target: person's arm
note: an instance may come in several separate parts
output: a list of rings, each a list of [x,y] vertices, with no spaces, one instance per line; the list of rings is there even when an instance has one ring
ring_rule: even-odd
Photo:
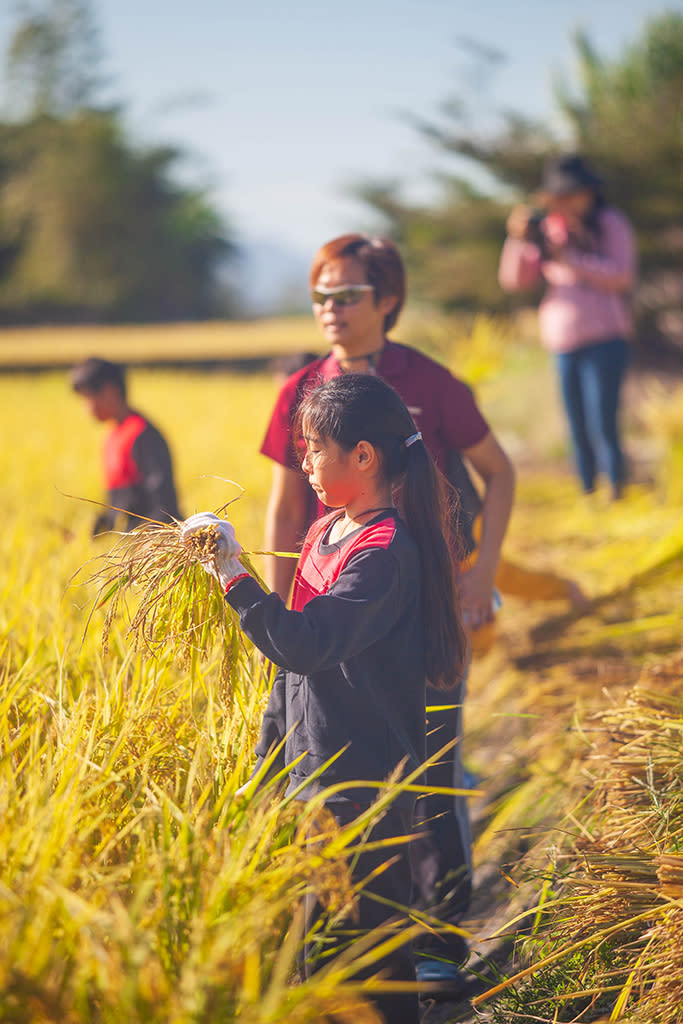
[[[508,218],[506,226],[507,236],[501,254],[498,273],[499,285],[506,291],[519,291],[531,289],[537,285],[541,279],[541,268],[542,256],[539,247],[527,238],[532,211],[529,207],[521,205],[513,208]]]
[[[270,551],[296,552],[300,550],[302,541],[306,531],[309,496],[309,487],[305,477],[299,472],[274,462],[271,489],[266,513],[265,536],[265,550]],[[276,593],[286,602],[289,596],[297,564],[294,559],[268,556],[266,560],[265,579],[271,590]]]
[[[493,617],[492,605],[496,574],[503,541],[507,528],[514,499],[515,473],[511,462],[490,430],[483,439],[463,452],[484,483],[484,491],[481,515],[481,534],[476,562],[461,578],[461,598],[468,628],[475,629]]]
[[[290,611],[277,593],[266,594],[253,577],[241,576],[228,586],[225,599],[239,614],[241,628],[265,656],[282,668],[301,674],[326,671],[355,656],[380,639],[393,627],[401,610],[401,579],[399,567],[392,554],[382,548],[370,548],[352,556],[329,591],[310,600],[301,611]]]
[[[622,293],[630,291],[634,286],[636,267],[636,252],[634,235],[626,218],[615,211],[609,211],[603,216],[602,225],[603,237],[600,253],[585,252],[569,244],[559,257],[559,261],[574,269],[578,281],[592,286],[600,291]]]

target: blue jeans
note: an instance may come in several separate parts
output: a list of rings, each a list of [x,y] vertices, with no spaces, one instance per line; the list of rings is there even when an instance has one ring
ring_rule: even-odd
[[[618,420],[621,387],[628,360],[628,344],[622,337],[598,342],[570,352],[558,354],[556,358],[564,404],[568,420],[575,459],[583,487],[586,492],[593,490],[598,467],[606,471],[613,488],[619,489],[625,478],[624,457],[620,441]]]

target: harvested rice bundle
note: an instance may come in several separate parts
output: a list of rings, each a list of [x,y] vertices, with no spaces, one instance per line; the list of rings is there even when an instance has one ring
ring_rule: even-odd
[[[180,523],[169,524],[147,523],[122,536],[110,551],[101,556],[99,567],[87,581],[98,585],[98,593],[88,619],[87,629],[95,610],[108,605],[103,625],[103,645],[106,649],[112,625],[120,611],[128,621],[127,637],[132,638],[133,647],[155,656],[170,648],[182,666],[187,666],[196,658],[205,658],[220,643],[223,649],[221,676],[226,681],[243,642],[235,613],[226,605],[219,583],[200,565],[214,562],[218,552],[217,525],[210,525],[182,540]],[[243,552],[239,559],[246,571],[262,582],[248,555]]]

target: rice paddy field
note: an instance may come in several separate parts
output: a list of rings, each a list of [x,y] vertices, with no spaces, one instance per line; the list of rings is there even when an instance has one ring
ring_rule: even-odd
[[[61,371],[0,374],[0,514],[0,1022],[179,1022],[375,1021],[365,988],[351,980],[356,965],[372,963],[373,949],[357,948],[305,983],[294,984],[303,895],[314,890],[335,917],[355,899],[347,868],[349,850],[364,836],[369,820],[336,832],[314,807],[237,793],[247,777],[269,684],[268,668],[229,628],[230,651],[213,631],[190,654],[171,638],[154,653],[134,647],[124,606],[101,643],[107,607],[93,610],[98,588],[92,577],[112,541],[89,536],[101,491],[98,460],[103,428],[92,422]],[[412,320],[403,339],[423,343],[473,385],[488,417],[518,467],[518,499],[504,553],[522,566],[551,570],[578,582],[592,602],[583,610],[505,595],[494,644],[473,661],[466,710],[465,760],[480,782],[472,797],[477,885],[470,919],[472,986],[459,1006],[425,1001],[424,1021],[636,1021],[640,1024],[683,1021],[683,651],[681,645],[683,590],[683,385],[675,380],[633,374],[627,388],[626,434],[633,481],[621,503],[609,504],[605,493],[580,498],[569,468],[551,369],[537,347],[482,319],[463,335],[441,322],[419,327]],[[259,552],[271,468],[257,451],[278,386],[272,375],[162,368],[130,370],[130,399],[163,429],[173,449],[182,514],[226,505],[245,550]],[[249,348],[268,356],[316,345],[295,320],[277,335],[253,331]],[[90,334],[76,352],[60,333],[46,362],[60,365],[94,352],[115,356]],[[173,351],[173,358],[216,350],[215,327],[196,326]],[[4,366],[11,350],[45,351],[50,335],[7,337]],[[139,336],[127,350],[146,363],[158,341]],[[401,936],[421,925],[406,918]]]
[[[102,357],[133,364],[146,363],[157,364],[267,359],[299,349],[311,348],[317,351],[320,346],[320,339],[311,318],[277,318],[265,321],[186,323],[123,326],[79,325],[27,329],[17,328],[3,328],[0,338],[0,368],[11,369],[20,366],[29,369],[48,365],[67,366],[94,353]]]

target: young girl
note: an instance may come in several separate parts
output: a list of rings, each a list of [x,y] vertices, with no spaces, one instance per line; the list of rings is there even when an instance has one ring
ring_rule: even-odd
[[[257,754],[261,760],[287,734],[282,763],[298,762],[290,771],[288,793],[300,787],[302,799],[335,782],[349,784],[328,806],[341,824],[350,820],[375,797],[372,790],[353,787],[356,780],[381,782],[403,761],[407,773],[425,758],[425,683],[447,690],[456,685],[464,669],[466,645],[459,615],[450,554],[443,532],[445,519],[440,479],[410,415],[397,393],[378,377],[360,374],[340,375],[309,394],[301,405],[299,423],[306,450],[302,467],[323,504],[335,510],[315,522],[307,534],[297,571],[291,611],[276,593],[267,594],[237,561],[241,549],[231,525],[205,512],[192,517],[183,524],[183,538],[212,522],[220,529],[220,554],[211,567],[225,589],[227,602],[238,612],[242,629],[265,655],[280,667],[265,716]],[[398,845],[395,862],[370,883],[371,894],[361,897],[355,927],[360,934],[382,925],[393,915],[391,904],[409,905],[411,881],[406,845]],[[412,828],[413,799],[404,793],[373,831],[372,839],[406,836]],[[418,1022],[417,996],[376,994],[375,1003],[389,1022]],[[403,981],[416,979],[410,949],[401,948],[378,965],[391,979]],[[353,875],[360,879],[392,855],[387,849],[360,856]],[[401,485],[401,516],[393,503],[396,486]],[[321,772],[322,766],[341,751],[341,755]]]

